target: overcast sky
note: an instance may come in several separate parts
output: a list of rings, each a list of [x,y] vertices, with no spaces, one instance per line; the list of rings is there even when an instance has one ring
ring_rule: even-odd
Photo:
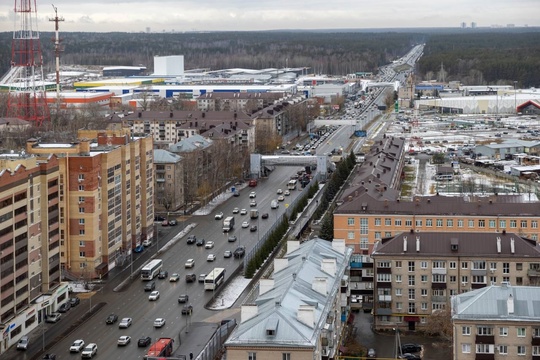
[[[65,17],[65,21],[60,24],[60,31],[68,32],[73,31],[104,32],[112,31],[129,32],[146,31],[148,27],[153,32],[210,31],[237,30],[241,31],[287,29],[400,28],[425,27],[458,27],[464,21],[469,28],[472,21],[480,27],[488,27],[492,25],[540,26],[540,0],[360,0],[158,0],[36,0],[39,20],[38,31],[54,31],[54,24],[47,20],[55,15],[51,3],[57,7],[59,16]],[[21,0],[0,0],[0,31],[13,31],[15,27],[13,5]]]

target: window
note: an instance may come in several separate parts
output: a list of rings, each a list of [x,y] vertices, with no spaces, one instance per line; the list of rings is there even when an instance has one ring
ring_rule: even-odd
[[[402,224],[402,223],[401,219],[396,219],[394,220],[395,226],[401,226]]]
[[[85,223],[85,219],[79,219],[79,223],[80,225],[84,225]]]
[[[82,259],[83,258],[85,257],[85,252],[83,251],[81,251],[79,255]]]
[[[495,228],[496,226],[496,221],[494,219],[490,219],[492,220],[489,220],[489,228]]]
[[[410,272],[414,272],[415,270],[415,262],[413,261],[409,261],[408,264],[408,271]]]
[[[375,218],[375,226],[381,226],[381,218]]]
[[[447,219],[447,227],[453,227],[453,219]]]
[[[427,282],[428,278],[428,276],[426,275],[421,275],[421,282]]]
[[[479,354],[493,354],[494,352],[494,345],[492,344],[476,344],[476,353]]]
[[[84,191],[84,185],[79,185],[78,188],[79,191]]]
[[[502,229],[506,228],[506,220],[499,220],[499,227]]]
[[[477,335],[483,335],[492,336],[493,334],[493,329],[492,327],[484,326],[478,326],[477,329]]]
[[[486,262],[484,261],[473,261],[472,264],[472,270],[485,270],[486,268]]]
[[[366,218],[361,218],[360,221],[360,231],[361,235],[367,235],[368,233],[369,228],[368,227],[368,219]]]
[[[256,353],[254,352],[248,352],[248,360],[256,360]]]
[[[496,270],[497,267],[497,263],[495,262],[490,262],[490,270]]]
[[[395,267],[397,268],[401,268],[402,266],[402,261],[395,261]]]
[[[396,310],[402,310],[402,303],[400,302],[396,302]]]
[[[461,269],[468,269],[468,262],[461,262]]]
[[[385,226],[391,226],[391,218],[385,218]]]
[[[479,218],[478,223],[479,228],[485,228],[485,221],[484,219],[480,219]]]
[[[428,290],[423,288],[421,290],[421,296],[425,297],[426,295],[427,297],[428,291]]]
[[[79,203],[81,203],[85,202],[85,197],[81,196],[78,198]]]
[[[526,329],[524,328],[517,328],[517,337],[525,337],[526,335]]]
[[[354,231],[349,231],[347,234],[348,241],[349,240],[354,240],[355,236]]]
[[[523,356],[526,355],[526,347],[522,345],[518,345],[517,348],[517,353],[519,356]]]
[[[413,302],[409,302],[408,305],[408,313],[412,314],[416,313],[415,303]]]
[[[348,218],[348,225],[350,226],[354,226],[354,218]]]
[[[369,243],[368,238],[362,237],[360,239],[360,249],[368,249],[369,245]]]
[[[523,269],[523,264],[521,263],[516,263],[516,271],[522,271]]]
[[[391,266],[391,265],[390,261],[380,261],[377,263],[377,267],[382,268],[390,268]]]
[[[411,227],[412,225],[412,219],[406,219],[405,222],[405,226],[407,227]]]
[[[452,269],[456,269],[457,265],[455,261],[451,261],[450,263],[449,261],[449,268]]]
[[[468,326],[462,326],[462,335],[471,335],[471,328]]]
[[[374,233],[375,239],[381,239],[381,232],[376,232]]]
[[[450,283],[454,283],[458,280],[457,279],[455,275],[450,275],[449,277],[449,281]]]
[[[382,282],[391,282],[391,274],[377,274],[377,281]]]
[[[80,241],[79,244],[79,246],[84,247],[85,245],[85,241]]]
[[[521,223],[521,228],[527,228],[527,220],[521,220],[520,225]]]
[[[443,225],[443,220],[441,219],[437,219],[436,222],[436,226],[438,227],[442,227]]]
[[[416,222],[416,227],[422,227],[422,221],[421,219],[417,219]]]
[[[507,345],[499,345],[498,348],[499,354],[504,355],[506,355],[508,350],[507,347]]]
[[[510,220],[510,228],[517,228],[517,220]]]
[[[502,327],[500,328],[499,329],[499,336],[507,336],[508,334],[508,328],[506,327]]]
[[[421,310],[427,310],[428,308],[428,303],[424,302],[422,302],[421,305]]]
[[[402,276],[400,275],[396,275],[395,278],[396,283],[401,283],[402,281]]]
[[[85,235],[85,230],[84,229],[80,229],[79,231],[79,235]]]
[[[432,267],[435,269],[445,269],[446,267],[445,261],[433,261],[432,263]]]
[[[291,360],[291,354],[289,353],[282,353],[282,360]]]
[[[428,266],[428,262],[426,261],[421,261],[421,267],[422,269],[426,269]]]
[[[390,232],[385,232],[385,238],[388,238],[392,237],[392,233]]]
[[[535,229],[539,228],[538,227],[538,221],[536,220],[532,220],[531,223],[531,227]]]
[[[400,288],[396,288],[395,291],[396,296],[402,296],[402,289]]]
[[[510,263],[503,263],[503,274],[509,274],[510,272]]]
[[[426,219],[426,227],[432,227],[432,219]]]
[[[461,276],[461,282],[464,284],[468,283],[468,276]]]
[[[415,300],[415,289],[413,288],[409,288],[408,291],[408,299],[411,300]]]
[[[445,283],[446,281],[446,275],[442,274],[432,274],[432,282],[437,283]]]
[[[474,220],[470,219],[468,221],[468,227],[470,228],[474,228]]]
[[[414,286],[415,284],[415,276],[413,275],[409,275],[408,278],[408,285],[410,286]]]
[[[462,344],[462,353],[470,353],[471,351],[471,344]]]
[[[540,355],[540,346],[532,346],[532,355],[538,355],[536,356]]]
[[[457,223],[458,223],[458,227],[462,228],[464,226],[464,222],[463,219],[459,219]]]
[[[79,174],[78,176],[78,180],[84,180],[85,177],[84,174]]]

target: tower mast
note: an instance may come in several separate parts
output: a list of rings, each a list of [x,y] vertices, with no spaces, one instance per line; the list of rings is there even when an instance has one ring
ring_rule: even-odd
[[[60,46],[61,40],[59,36],[59,22],[64,21],[63,17],[58,18],[57,8],[52,4],[55,13],[55,17],[48,20],[55,22],[55,37],[53,41],[55,49],[55,62],[56,84],[56,116],[58,116],[60,109],[60,105],[61,101],[60,96],[60,53],[62,50]]]

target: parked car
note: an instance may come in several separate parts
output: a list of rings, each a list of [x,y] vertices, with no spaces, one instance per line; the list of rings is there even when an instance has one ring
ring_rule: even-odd
[[[138,347],[145,347],[151,344],[152,339],[148,336],[144,336],[138,339]]]
[[[154,328],[160,328],[164,326],[166,322],[167,321],[163,318],[156,318],[153,324]]]
[[[151,301],[157,301],[159,299],[160,295],[159,291],[152,291],[148,298],[150,302]]]
[[[240,192],[239,191],[235,191],[233,194],[233,196],[238,197],[240,196]]]
[[[181,311],[181,314],[184,315],[191,315],[191,314],[193,310],[193,306],[188,304],[184,305]]]
[[[146,292],[150,291],[154,291],[155,289],[155,285],[156,287],[155,281],[150,281],[152,282],[148,282],[144,287],[144,291]]]
[[[79,304],[80,303],[80,299],[77,297],[71,297],[69,301],[71,306],[73,307]]]
[[[410,353],[404,353],[400,355],[399,354],[398,359],[415,360],[421,360],[421,357],[417,355]]]
[[[165,221],[165,217],[158,215],[156,215],[154,219],[154,221],[159,222],[163,221],[164,219]]]
[[[402,353],[413,353],[420,352],[422,349],[421,345],[414,343],[407,343],[402,345],[401,347]]]
[[[178,299],[178,303],[187,303],[189,300],[189,296],[187,294],[184,294],[180,295]]]
[[[189,235],[187,239],[187,244],[192,244],[196,243],[197,238],[196,237],[195,235]]]
[[[115,314],[110,314],[106,319],[106,324],[112,324],[116,323],[117,319],[118,321],[118,316]]]
[[[65,313],[70,310],[71,307],[71,303],[69,301],[60,305],[59,309],[58,307],[58,312],[61,313]]]
[[[84,348],[81,354],[81,357],[84,358],[91,358],[95,355],[97,354],[97,344],[93,343],[90,343]]]
[[[46,322],[49,323],[54,323],[58,322],[61,318],[61,314],[59,313],[52,313],[46,317]]]
[[[178,224],[177,220],[174,219],[169,221],[169,226],[176,226]]]
[[[195,263],[195,260],[193,259],[188,259],[185,263],[185,268],[193,268]]]
[[[140,253],[144,251],[144,245],[139,245],[135,247],[133,251],[136,253]]]
[[[169,225],[168,220],[163,220],[161,224],[163,226],[168,226]]]
[[[132,318],[124,318],[120,321],[119,326],[119,328],[127,328],[131,326],[132,322]]]
[[[170,282],[177,282],[179,280],[180,276],[178,273],[175,273],[171,274],[171,275],[169,279]]]
[[[27,350],[29,343],[29,337],[27,336],[23,336],[18,342],[16,347],[18,351],[19,350]]]
[[[120,336],[117,342],[117,345],[120,346],[125,346],[129,344],[131,340],[131,337],[127,335],[122,335],[124,336]]]
[[[192,273],[189,273],[185,275],[185,279],[187,283],[195,282],[196,278],[196,275]]]
[[[80,339],[76,339],[70,347],[70,352],[79,352],[84,348],[85,344],[84,340]]]

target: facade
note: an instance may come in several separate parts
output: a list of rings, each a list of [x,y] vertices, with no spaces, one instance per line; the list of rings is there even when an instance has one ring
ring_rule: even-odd
[[[241,322],[225,343],[228,360],[235,360],[255,359],[260,360],[289,359],[309,360],[318,359],[331,359],[338,355],[342,332],[349,318],[347,265],[352,251],[344,246],[344,241],[329,242],[315,238],[301,245],[296,241],[288,241],[287,246],[287,254],[282,258],[274,260],[274,272],[272,278],[259,280],[259,293],[254,303],[243,305],[241,309]]]
[[[202,94],[196,99],[198,110],[203,111],[235,111],[249,113],[264,108],[285,97],[286,93],[272,92],[211,92],[209,93]]]
[[[540,360],[540,287],[534,286],[511,286],[503,283],[501,286],[491,286],[455,296],[452,300],[453,354],[455,360],[467,360],[484,359],[488,360],[509,359],[525,359]]]
[[[64,144],[44,144],[32,139],[27,142],[27,152],[44,156],[55,154],[59,159],[59,193],[60,241],[64,244],[61,249],[60,258],[64,277],[87,278],[100,277],[125,260],[131,250],[147,238],[153,238],[154,202],[153,156],[152,137],[131,137],[129,130],[115,131],[80,130],[78,135],[80,140],[74,143]]]
[[[154,150],[155,187],[155,207],[156,211],[169,211],[179,209],[184,203],[184,169],[181,156],[177,155],[165,150]]]
[[[445,309],[453,296],[491,285],[508,284],[523,286],[536,285],[540,284],[540,247],[536,241],[523,238],[517,235],[503,231],[499,233],[415,232],[404,233],[389,239],[384,239],[376,245],[371,255],[374,260],[374,329],[404,328],[410,330],[417,330],[429,322],[429,316],[434,312]]]

